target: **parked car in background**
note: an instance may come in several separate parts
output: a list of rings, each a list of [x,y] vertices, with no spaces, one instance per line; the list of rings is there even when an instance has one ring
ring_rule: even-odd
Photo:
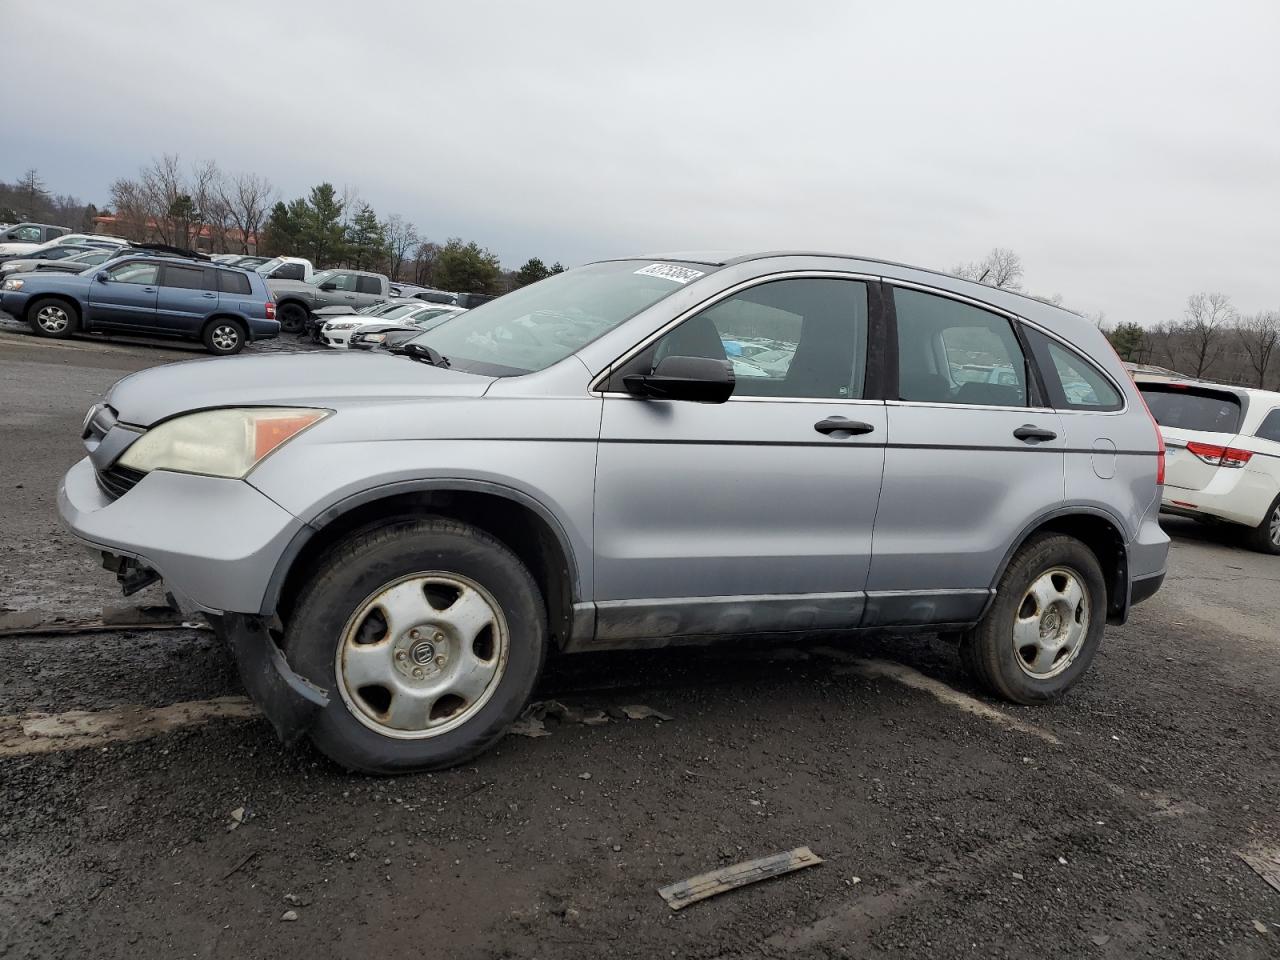
[[[159,579],[185,609],[202,611],[231,644],[250,694],[286,741],[306,734],[333,760],[355,770],[388,773],[460,764],[496,743],[525,707],[548,653],[665,645],[755,634],[846,635],[852,631],[932,630],[959,641],[963,662],[990,692],[1023,705],[1059,699],[1083,677],[1111,623],[1161,587],[1170,542],[1158,524],[1164,447],[1139,393],[1101,332],[1087,320],[1036,299],[899,264],[828,255],[764,254],[606,261],[576,268],[515,291],[414,337],[399,356],[375,352],[336,357],[280,356],[150,368],[122,380],[86,416],[86,457],[68,472],[57,495],[62,519],[127,585]],[[765,332],[798,343],[785,375],[736,380],[722,343]],[[955,374],[975,349],[1019,373],[1015,384],[960,382]],[[1063,379],[1079,377],[1093,385],[1093,399],[1070,400]]]
[[[434,309],[427,310],[406,321],[384,322],[380,321],[367,324],[352,332],[348,345],[348,349],[371,350],[382,350],[397,354],[403,345],[421,334],[468,312],[460,308],[445,307],[441,305]]]
[[[57,272],[76,273],[118,257],[120,253],[114,249],[96,248],[88,251],[77,253],[67,258],[48,260],[16,260],[0,264],[0,279],[15,273],[53,271]]]
[[[39,250],[26,255],[18,255],[0,256],[0,272],[20,272],[32,269],[41,262],[62,260],[88,252],[100,251],[110,253],[103,248],[76,244],[68,244]]]
[[[56,238],[71,233],[70,228],[55,225],[24,222],[0,230],[0,255],[25,252]]]
[[[0,283],[0,308],[26,322],[38,336],[64,338],[78,332],[110,331],[201,340],[209,352],[221,355],[236,354],[250,341],[278,336],[279,327],[266,282],[253,272],[148,253],[132,253],[79,274],[33,273],[14,275]]]
[[[1162,496],[1162,508],[1168,513],[1237,525],[1253,550],[1280,555],[1280,393],[1193,381],[1138,376],[1138,386],[1163,435],[1168,450],[1166,480]]]
[[[305,258],[293,257],[275,257],[253,268],[261,275],[268,280],[292,280],[309,282],[314,276],[313,264]]]
[[[24,259],[35,258],[65,246],[88,248],[122,249],[128,245],[127,241],[117,240],[113,238],[102,238],[84,234],[67,234],[44,243],[32,246],[20,251],[0,254],[0,261],[19,258]]]
[[[418,319],[425,321],[438,316],[446,316],[463,312],[462,308],[445,305],[411,303],[395,305],[393,309],[384,312],[381,317],[369,316],[354,316],[327,320],[320,329],[320,342],[333,348],[346,349],[353,334],[368,328],[393,324],[413,326]]]
[[[285,280],[271,280],[267,282],[275,299],[282,330],[287,333],[305,333],[312,328],[314,311],[325,307],[344,306],[353,310],[386,300],[390,297],[390,283],[385,275],[362,271],[342,269],[333,269],[314,274],[309,281]]]
[[[263,264],[267,263],[270,258],[253,255],[231,254],[220,254],[209,257],[213,262],[217,262],[227,266],[235,266],[246,269],[255,269]]]

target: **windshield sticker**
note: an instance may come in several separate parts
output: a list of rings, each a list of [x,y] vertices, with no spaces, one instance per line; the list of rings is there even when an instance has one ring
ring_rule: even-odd
[[[660,277],[681,284],[685,284],[705,275],[704,272],[685,267],[660,263],[655,263],[635,271],[635,275]]]

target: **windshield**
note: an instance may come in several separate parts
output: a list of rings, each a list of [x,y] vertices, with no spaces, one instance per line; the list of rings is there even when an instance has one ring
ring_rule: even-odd
[[[452,368],[499,375],[519,375],[541,370],[569,356],[618,325],[715,268],[703,265],[657,264],[650,261],[621,261],[593,264],[565,272],[497,298],[413,339],[412,343],[431,348],[448,358]]]

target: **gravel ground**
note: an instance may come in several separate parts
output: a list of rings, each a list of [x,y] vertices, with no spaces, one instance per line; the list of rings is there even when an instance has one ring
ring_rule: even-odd
[[[0,759],[0,957],[362,956],[618,958],[690,957],[1280,957],[1280,897],[1236,856],[1252,844],[1280,846],[1278,713],[1280,560],[1245,552],[1218,530],[1172,520],[1175,541],[1167,587],[1108,636],[1087,678],[1065,702],[1046,708],[995,707],[994,721],[887,678],[869,679],[847,657],[890,660],[974,696],[951,647],[932,636],[849,641],[836,652],[788,644],[567,657],[550,663],[537,696],[588,708],[644,703],[673,717],[588,726],[550,721],[546,738],[511,737],[469,767],[381,781],[340,773],[308,747],[281,749],[261,719],[213,721],[145,740]],[[0,561],[0,604],[53,616],[85,615],[117,601],[110,581],[58,530],[52,502],[57,477],[78,455],[78,422],[92,399],[125,372],[188,355],[174,350],[88,341],[54,347],[0,333],[0,434],[9,458],[0,513],[9,548]],[[15,715],[166,704],[239,694],[233,665],[207,631],[0,637],[0,728]],[[826,863],[672,913],[655,888],[710,869],[808,844]]]

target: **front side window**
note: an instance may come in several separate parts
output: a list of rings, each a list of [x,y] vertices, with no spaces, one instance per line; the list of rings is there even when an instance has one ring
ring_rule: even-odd
[[[357,288],[357,276],[349,273],[333,272],[328,275],[321,283],[325,285],[329,285],[331,289],[344,292],[355,292]]]
[[[26,242],[40,242],[42,238],[40,229],[36,227],[26,227],[17,231],[13,237],[13,241]]]
[[[452,368],[501,376],[531,373],[559,362],[642,311],[716,268],[699,264],[656,264],[649,261],[614,261],[579,267],[521,288],[464,313],[434,329],[420,335],[410,342],[430,347],[449,359]]]
[[[157,283],[158,265],[153,262],[141,262],[135,261],[116,265],[108,270],[109,279],[116,282],[144,285],[152,285]]]
[[[1280,407],[1270,411],[1263,420],[1256,432],[1258,438],[1274,442],[1280,443]]]
[[[1055,341],[1034,328],[1025,327],[1025,334],[1038,361],[1051,400],[1055,408],[1099,411],[1110,411],[1122,409],[1124,404],[1122,396],[1102,372],[1074,351]]]
[[[1019,407],[1028,406],[1027,363],[1010,321],[1000,316],[953,299],[898,287],[893,291],[898,332],[899,400],[916,402]]]
[[[863,396],[867,326],[867,286],[859,281],[825,278],[794,278],[766,282],[739,292],[685,321],[637,358],[643,366],[654,368],[667,356],[688,356],[727,360],[732,366],[735,379],[734,396],[804,398],[855,399]]]

